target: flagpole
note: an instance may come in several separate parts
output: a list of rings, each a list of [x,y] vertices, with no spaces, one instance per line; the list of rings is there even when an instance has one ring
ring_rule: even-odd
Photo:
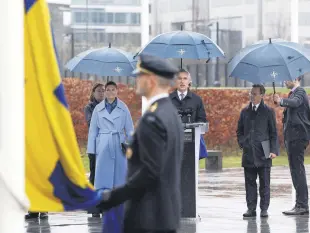
[[[299,0],[291,0],[291,41],[294,42],[298,43],[299,41],[299,25],[298,21],[299,15]],[[292,183],[292,202],[293,206],[295,206],[296,198],[296,192],[294,187]]]
[[[149,41],[149,0],[144,0],[142,1],[141,2],[141,21],[140,19],[141,25],[141,48],[143,48]],[[147,100],[143,95],[142,98],[142,115],[146,109],[147,104]]]
[[[24,143],[25,139],[24,132],[24,59],[23,42],[24,35],[23,33],[24,1],[16,0],[6,0],[1,2],[0,13],[0,29],[1,33],[0,42],[0,132],[0,160],[1,158],[0,168],[0,232],[19,233],[25,231],[24,226],[24,218],[25,210],[22,209],[23,199],[25,196],[25,172]]]

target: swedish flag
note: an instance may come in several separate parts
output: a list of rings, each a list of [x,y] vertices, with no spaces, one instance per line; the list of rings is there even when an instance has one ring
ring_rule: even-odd
[[[30,211],[59,211],[80,209],[84,209],[96,205],[101,199],[100,194],[95,192],[87,180],[81,159],[79,149],[73,127],[72,121],[64,94],[64,89],[62,84],[52,37],[48,7],[45,0],[25,0],[24,4],[25,8],[24,22],[25,59],[25,123],[26,127],[25,131],[26,135],[25,139],[26,147],[26,192],[30,201]]]

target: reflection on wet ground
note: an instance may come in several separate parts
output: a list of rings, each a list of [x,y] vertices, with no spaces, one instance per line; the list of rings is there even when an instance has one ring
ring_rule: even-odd
[[[182,221],[182,226],[179,233],[203,233],[207,232],[224,233],[224,232],[235,233],[309,233],[309,216],[289,217],[282,215],[282,211],[287,210],[292,208],[291,192],[291,182],[289,170],[285,167],[273,167],[271,175],[271,200],[268,219],[260,219],[258,210],[258,217],[244,220],[241,214],[246,210],[243,169],[227,169],[219,173],[208,173],[201,171],[199,175],[199,190],[198,211],[200,216],[200,220],[196,222],[188,221]],[[69,212],[65,213],[50,213],[48,220],[25,221],[25,232],[30,233],[101,233],[102,225],[102,219],[93,218],[85,212]],[[310,172],[308,172],[308,181],[310,181]]]

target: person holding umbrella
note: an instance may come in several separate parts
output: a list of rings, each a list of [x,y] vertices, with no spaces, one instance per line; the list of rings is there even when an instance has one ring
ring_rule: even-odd
[[[301,76],[292,81],[286,81],[285,84],[287,88],[291,90],[289,94],[288,98],[280,98],[279,94],[274,94],[274,100],[277,105],[284,108],[283,115],[284,140],[288,158],[292,181],[296,192],[296,203],[292,210],[282,212],[285,215],[303,215],[309,213],[308,196],[308,190],[305,167],[304,166],[304,157],[306,148],[309,144],[310,136],[310,115],[309,100],[306,91],[300,86]]]

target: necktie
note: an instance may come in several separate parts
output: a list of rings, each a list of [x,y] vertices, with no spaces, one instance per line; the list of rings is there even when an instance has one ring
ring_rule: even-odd
[[[180,95],[182,101],[184,98],[184,94],[182,93]]]
[[[254,104],[253,109],[254,113],[256,110],[256,106]]]
[[[288,97],[290,97],[290,95],[294,92],[290,91]]]

